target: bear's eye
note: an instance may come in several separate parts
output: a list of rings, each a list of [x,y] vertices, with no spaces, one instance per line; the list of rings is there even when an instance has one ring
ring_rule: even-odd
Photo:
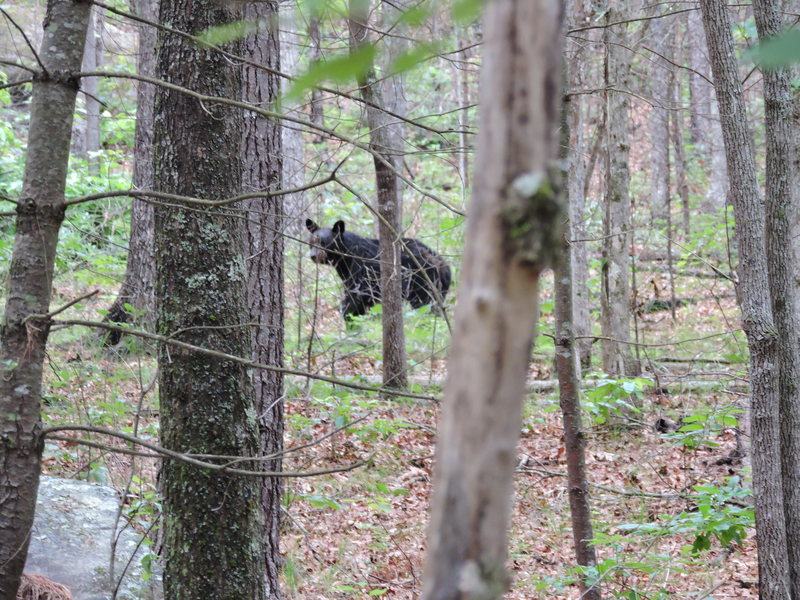
[[[320,240],[319,236],[317,235],[312,235],[310,240],[312,244],[319,244]]]

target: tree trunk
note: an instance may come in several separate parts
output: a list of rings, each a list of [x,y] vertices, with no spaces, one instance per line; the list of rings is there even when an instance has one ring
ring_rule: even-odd
[[[676,190],[681,200],[681,221],[684,239],[688,239],[690,232],[690,221],[689,188],[686,167],[686,154],[684,144],[684,122],[682,112],[675,109],[671,114],[672,127],[671,133],[675,159],[675,168]],[[678,106],[680,95],[680,77],[676,74],[672,81],[670,97],[673,106]]]
[[[477,165],[467,239],[439,437],[422,599],[428,600],[501,598],[508,585],[505,564],[516,446],[520,428],[520,413],[538,311],[538,283],[540,271],[553,263],[562,243],[563,215],[546,173],[556,154],[560,96],[563,4],[539,0],[496,0],[486,6]]]
[[[374,67],[370,66],[367,72],[359,78],[360,93],[366,104],[365,108],[370,135],[370,147],[373,152],[376,177],[377,209],[379,220],[379,229],[383,340],[383,385],[401,390],[407,386],[406,355],[403,320],[402,276],[401,263],[402,244],[401,235],[402,229],[400,199],[398,195],[397,177],[395,171],[398,167],[398,160],[386,127],[388,120],[381,107],[385,106],[380,88],[375,76]],[[370,0],[350,0],[350,48],[355,50],[367,43],[367,27]]]
[[[306,163],[304,155],[303,133],[295,123],[285,121],[281,127],[282,135],[282,186],[288,189],[301,187],[305,182],[305,173]],[[281,19],[282,24],[279,29],[280,63],[285,74],[294,77],[300,75],[301,67],[298,62],[298,41],[301,35],[292,35],[297,29],[297,8],[280,11],[286,16]],[[287,232],[297,237],[304,237],[305,230],[304,221],[308,209],[304,192],[283,195],[283,211],[286,217],[284,224]],[[299,104],[283,99],[282,108],[285,114],[305,119],[305,114]],[[313,111],[313,93],[319,94],[318,90],[312,88],[312,113]]]
[[[284,225],[283,203],[280,197],[250,199],[246,203],[248,216],[245,234],[245,255],[248,259],[248,299],[251,322],[255,323],[253,331],[252,359],[257,362],[279,367],[283,367],[284,315],[283,283]],[[282,186],[282,141],[286,140],[286,128],[277,121],[248,113],[245,117],[241,150],[244,161],[242,192],[249,193],[259,190],[279,190]],[[283,374],[278,372],[259,369],[252,373],[261,440],[259,455],[279,454],[283,449],[284,409]],[[280,71],[281,50],[279,40],[277,2],[261,2],[244,5],[246,20],[260,22],[259,31],[244,39],[244,56],[255,63]],[[280,560],[279,543],[282,478],[265,478],[263,482],[262,501],[265,519],[264,540],[266,575],[266,597],[270,600],[280,600],[279,575]],[[257,106],[271,106],[280,95],[280,78],[273,73],[244,64],[243,71],[243,100]],[[282,460],[278,458],[261,464],[262,470],[282,471]]]
[[[116,299],[103,320],[113,323],[127,323],[132,320],[140,327],[149,331],[154,330],[155,300],[154,294],[155,262],[153,244],[154,220],[154,210],[152,205],[136,197],[132,202],[130,232],[126,273]],[[155,87],[140,80],[137,85],[137,104],[132,185],[137,190],[149,190],[153,188],[153,115]],[[153,77],[155,73],[155,55],[156,31],[153,27],[141,24],[139,28],[139,36],[137,60],[137,74]],[[133,7],[136,15],[151,21],[158,21],[158,0],[136,0]],[[113,346],[120,341],[122,334],[114,330],[104,334],[105,344]],[[126,305],[133,309],[133,315]]]
[[[709,183],[703,209],[704,212],[713,212],[725,206],[727,202],[728,181],[725,151],[717,103],[713,101],[714,86],[699,74],[708,74],[709,59],[704,39],[701,16],[695,11],[688,13],[688,25],[687,29],[690,49],[688,53],[690,72],[690,136],[694,157],[703,167],[703,171],[708,175]]]
[[[669,170],[669,150],[670,140],[669,119],[671,67],[667,59],[671,53],[669,43],[670,33],[669,29],[670,21],[664,18],[655,18],[650,23],[651,46],[654,52],[650,61],[650,78],[653,102],[650,110],[649,125],[651,152],[651,195],[650,204],[652,226],[659,230],[664,230],[668,218],[669,198],[670,191],[669,186],[670,175]],[[658,15],[662,10],[658,4],[654,14]]]
[[[162,468],[165,564],[164,585],[167,599],[265,599],[264,528],[261,480],[213,473],[175,461],[164,461]],[[227,207],[159,206],[155,213],[156,295],[158,302],[158,333],[178,340],[243,357],[252,352],[241,222]],[[178,351],[163,344],[158,348],[162,446],[177,452],[252,457],[260,451],[258,416],[249,369],[240,364],[188,351]],[[218,200],[240,194],[242,173],[240,150],[242,139],[242,116],[238,109],[202,102],[161,86],[156,91],[154,145],[156,190],[169,193]],[[219,53],[161,30],[158,39],[157,78],[210,95],[239,99],[242,94],[242,73]],[[192,34],[241,19],[241,10],[234,5],[222,5],[214,0],[161,0],[160,21]],[[230,51],[241,55],[240,42],[226,45]]]
[[[17,213],[14,247],[8,273],[6,304],[0,338],[0,498],[0,600],[14,600],[26,558],[37,498],[42,448],[40,410],[43,365],[49,326],[48,318],[28,318],[49,313],[54,263],[59,230],[64,217],[64,195],[73,119],[78,85],[72,74],[80,71],[91,4],[73,0],[49,0],[44,24],[44,35],[39,57],[46,69],[34,82],[25,173]]]
[[[570,136],[568,162],[569,160],[569,176],[566,183],[568,190],[569,235],[572,240],[586,240],[586,196],[584,190],[584,181],[587,175],[587,165],[584,157],[587,151],[584,118],[586,107],[586,96],[577,94],[569,97],[569,128]],[[570,256],[573,286],[573,314],[574,336],[581,338],[577,342],[579,364],[586,370],[590,369],[592,351],[588,265],[588,243],[583,241],[570,245]],[[567,85],[570,91],[581,90],[585,83],[586,67],[585,43],[582,41],[572,45],[573,50],[571,54]],[[582,26],[587,23],[590,11],[584,0],[572,0],[568,5],[566,13],[574,25]]]
[[[789,249],[792,243],[792,225],[797,219],[797,192],[794,186],[794,143],[791,117],[793,112],[791,68],[783,68],[763,71],[766,130],[766,257],[769,273],[772,312],[778,334],[777,344],[780,398],[780,436],[785,517],[792,598],[800,598],[800,390],[800,325],[796,316],[797,291],[795,284],[797,266]],[[753,0],[753,10],[760,40],[764,41],[781,34],[783,30],[780,6],[772,0]]]
[[[308,33],[310,45],[309,54],[309,62],[313,64],[319,61],[322,55],[321,50],[321,43],[320,20],[317,15],[312,15],[309,20]],[[321,91],[315,87],[311,89],[310,112],[310,118],[311,122],[320,127],[324,126],[324,106]],[[320,132],[317,131],[314,138],[314,143],[321,143],[324,139]]]
[[[568,488],[576,563],[582,567],[595,567],[597,563],[595,550],[591,542],[593,535],[588,487],[585,465],[585,443],[581,420],[579,361],[577,360],[573,319],[573,279],[570,241],[565,239],[562,244],[563,256],[554,269],[555,317],[555,360],[559,385],[559,399],[562,412],[564,440],[568,477]],[[571,116],[575,111],[570,105],[580,95],[565,95],[561,119],[561,142],[559,150],[560,158],[565,161],[572,153],[570,124]],[[600,588],[588,585],[584,577],[581,581],[581,598],[588,600],[601,600]],[[567,184],[572,176],[572,166],[565,172]]]
[[[602,362],[604,371],[613,376],[635,375],[638,370],[632,355],[630,343],[630,320],[631,316],[629,283],[630,213],[629,185],[630,179],[628,160],[630,150],[627,85],[630,68],[630,50],[626,48],[625,24],[604,29],[604,39],[606,47],[605,71],[606,95],[605,115],[607,142],[606,171],[606,187],[601,296]],[[608,23],[625,19],[621,0],[613,0],[605,16]]]
[[[83,94],[86,113],[84,125],[84,140],[81,148],[83,154],[87,160],[89,175],[99,176],[99,166],[96,154],[100,148],[100,104],[98,96],[98,86],[99,78],[93,77],[86,77],[81,80],[81,90]],[[86,38],[82,67],[83,71],[96,71],[102,63],[102,40],[104,11],[97,8],[92,11]]]
[[[770,305],[767,257],[764,238],[765,215],[757,179],[752,140],[747,129],[747,118],[731,32],[731,24],[726,6],[716,0],[700,1],[720,115],[730,181],[730,199],[733,205],[736,224],[735,237],[740,258],[737,294],[750,352],[752,463],[759,559],[759,597],[765,600],[790,598],[788,553],[784,512],[784,496],[781,484],[781,456],[780,441],[777,337]]]

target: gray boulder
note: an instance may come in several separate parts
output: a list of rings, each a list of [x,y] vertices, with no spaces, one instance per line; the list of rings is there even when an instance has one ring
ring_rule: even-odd
[[[119,497],[113,488],[93,483],[43,476],[40,485],[34,522],[25,573],[42,575],[69,588],[76,600],[109,600],[117,587],[116,598],[120,600],[159,600],[163,597],[160,574],[156,572],[148,579],[140,562],[149,549],[141,543],[141,535],[131,529],[123,517],[117,522]],[[112,535],[117,535],[113,581],[109,571]],[[116,530],[125,527],[122,532]]]

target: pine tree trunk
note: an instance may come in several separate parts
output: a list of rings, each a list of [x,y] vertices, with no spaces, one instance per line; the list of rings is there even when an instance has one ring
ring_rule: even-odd
[[[176,461],[164,461],[162,469],[165,574],[165,597],[178,600],[232,600],[265,598],[264,528],[261,479],[220,475]],[[156,296],[158,300],[157,332],[177,340],[247,358],[251,350],[246,274],[243,253],[243,225],[238,213],[224,207],[173,206],[155,210]],[[259,425],[250,373],[244,365],[161,345],[158,354],[162,446],[178,452],[250,457],[260,453]],[[241,192],[242,113],[237,109],[201,102],[176,91],[159,87],[156,92],[154,142],[156,190],[217,201]],[[242,73],[220,54],[162,30],[158,39],[157,78],[210,95],[239,99],[242,94]],[[214,0],[162,0],[159,21],[192,34],[241,19],[241,10],[235,5],[221,5]],[[241,54],[240,42],[225,45],[228,50]]]
[[[605,80],[607,90],[606,95],[605,116],[607,141],[606,172],[606,188],[604,230],[601,302],[602,358],[603,370],[613,376],[635,375],[638,370],[632,355],[630,343],[630,321],[631,317],[629,272],[630,224],[630,205],[629,192],[630,178],[628,160],[630,150],[627,85],[630,68],[630,52],[627,48],[623,24],[604,29],[606,48]],[[624,20],[621,0],[613,0],[606,14],[607,23]]]
[[[720,115],[730,181],[730,200],[733,205],[736,224],[735,237],[740,258],[738,273],[740,278],[737,294],[750,352],[751,421],[753,483],[759,558],[759,597],[764,600],[784,600],[790,598],[788,553],[784,512],[784,496],[781,484],[781,464],[777,336],[770,303],[767,258],[764,236],[765,215],[757,179],[752,139],[747,129],[747,118],[731,32],[731,22],[725,5],[717,0],[700,1]]]
[[[257,363],[283,367],[284,323],[283,270],[284,245],[283,230],[284,225],[283,204],[281,197],[251,199],[245,203],[248,213],[245,235],[245,254],[247,262],[250,321],[256,324],[253,329],[252,359]],[[281,145],[287,130],[279,122],[249,113],[245,115],[241,152],[244,160],[242,192],[249,193],[259,190],[281,190],[284,154]],[[283,449],[284,411],[283,373],[267,370],[254,370],[253,380],[261,441],[259,455],[279,454]],[[261,2],[245,5],[245,19],[261,24],[258,32],[244,39],[244,57],[277,71],[281,70],[277,2]],[[280,600],[279,575],[280,559],[279,544],[282,478],[267,478],[263,480],[262,499],[265,520],[264,539],[266,578],[266,596],[268,600]],[[273,73],[244,64],[243,71],[243,100],[257,106],[271,106],[280,95],[280,78]],[[282,471],[282,460],[278,458],[261,464],[262,470]]]
[[[500,599],[509,584],[505,564],[516,446],[520,429],[521,407],[538,311],[538,281],[541,270],[552,264],[561,247],[564,217],[546,174],[556,156],[560,98],[563,3],[527,0],[495,0],[486,6],[477,164],[464,260],[436,457],[435,478],[422,599],[427,600]]]
[[[149,331],[154,330],[155,300],[154,294],[155,274],[155,263],[153,243],[154,227],[154,210],[152,205],[138,198],[132,200],[131,217],[131,230],[129,238],[126,272],[116,300],[110,308],[104,320],[113,323],[127,323],[133,320],[137,326]],[[149,190],[153,188],[153,118],[155,86],[140,80],[137,85],[137,105],[134,149],[133,187],[138,190]],[[156,31],[153,27],[141,24],[139,28],[139,36],[137,60],[137,74],[152,77],[155,73],[155,55]],[[134,4],[135,14],[150,21],[158,21],[158,0],[136,0]],[[122,335],[119,331],[105,332],[105,344],[113,346],[119,342]],[[133,314],[126,308],[126,304],[133,308]]]
[[[49,0],[44,25],[44,35],[39,56],[47,71],[34,82],[25,173],[17,211],[14,247],[8,272],[6,304],[0,338],[0,504],[0,600],[14,600],[26,558],[37,498],[42,447],[40,410],[43,366],[49,326],[48,319],[28,317],[49,313],[55,256],[59,230],[64,217],[64,195],[78,82],[71,75],[80,71],[91,4],[74,0]]]
[[[382,321],[383,385],[399,389],[407,387],[406,353],[403,317],[402,278],[401,262],[402,246],[401,233],[402,229],[400,200],[396,173],[399,163],[386,127],[388,120],[381,108],[385,106],[380,88],[376,80],[374,68],[370,67],[367,73],[359,79],[360,93],[366,104],[365,108],[370,135],[370,147],[373,152],[376,178],[377,210],[379,221]],[[350,0],[350,49],[357,49],[366,43],[370,0]]]
[[[763,71],[766,130],[766,257],[768,265],[772,312],[778,334],[777,346],[780,396],[780,435],[787,544],[792,598],[800,598],[800,387],[800,324],[796,316],[797,291],[795,284],[797,265],[789,249],[792,243],[792,228],[798,216],[797,191],[794,185],[794,135],[791,118],[793,109],[791,68],[783,68]],[[760,40],[764,41],[781,34],[784,30],[779,4],[771,0],[753,0],[753,10]]]

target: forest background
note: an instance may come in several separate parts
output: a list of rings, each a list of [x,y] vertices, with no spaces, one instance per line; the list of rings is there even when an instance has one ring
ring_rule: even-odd
[[[598,562],[591,575],[611,598],[756,597],[757,566],[748,461],[740,453],[747,444],[748,342],[741,328],[735,293],[738,259],[723,137],[700,10],[685,3],[603,5],[569,2],[564,57],[569,73],[565,90],[572,97],[569,190],[575,297],[575,329],[583,371],[586,451]],[[379,237],[373,157],[364,147],[370,127],[355,81],[374,59],[388,113],[395,116],[402,176],[401,230],[439,251],[453,267],[455,284],[445,303],[450,317],[457,301],[471,185],[476,169],[473,152],[484,32],[473,3],[438,4],[382,3],[369,16],[373,46],[353,59],[346,17],[335,2],[279,3],[281,72],[297,78],[284,84],[280,112],[295,120],[283,120],[283,187],[282,216],[284,306],[285,446],[308,446],[283,458],[285,471],[361,467],[342,473],[284,481],[280,584],[288,598],[419,595],[440,390],[445,380],[451,323],[424,310],[403,309],[408,397],[367,393],[385,381],[381,307],[346,328],[337,309],[341,288],[334,272],[310,262],[304,222],[308,216],[327,226],[342,218],[350,231]],[[106,74],[81,79],[65,196],[73,200],[60,233],[53,285],[53,307],[71,304],[61,317],[72,322],[118,321],[120,288],[130,276],[131,200],[137,109],[137,80],[142,32],[151,28],[129,17],[146,9],[120,2],[94,6],[82,71]],[[552,272],[545,272],[541,291],[540,328],[529,369],[517,463],[508,567],[513,575],[509,598],[575,597],[582,572],[574,568],[561,423],[555,372],[555,294]],[[127,334],[113,346],[87,326],[54,325],[48,344],[43,401],[44,425],[105,428],[151,440],[159,439],[155,341]],[[45,4],[21,1],[3,5],[0,183],[3,213],[0,264],[7,273],[13,246],[15,201],[22,191],[30,97],[29,73],[18,65],[35,65]],[[157,460],[128,457],[101,446],[118,443],[85,431],[47,440],[43,457],[44,472],[112,484],[124,498],[126,525],[151,534],[158,529]],[[750,51],[759,39],[751,7],[729,8],[757,167],[763,183],[767,151],[763,79]],[[133,326],[152,326],[152,305],[128,301]],[[611,197],[623,196],[622,235],[609,233]],[[624,275],[609,273],[615,252]],[[99,448],[76,443],[69,435],[98,442]],[[605,329],[616,319],[622,332]]]

